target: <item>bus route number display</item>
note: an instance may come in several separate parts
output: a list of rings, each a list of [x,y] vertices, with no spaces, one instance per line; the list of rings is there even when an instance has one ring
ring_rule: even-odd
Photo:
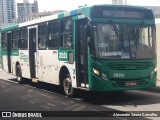
[[[119,18],[133,18],[140,19],[144,17],[144,16],[140,11],[139,13],[134,11],[127,11],[119,10],[121,11],[113,10],[103,10],[103,17],[112,17],[116,18],[114,17]]]
[[[126,19],[145,19],[149,20],[153,19],[153,17],[152,12],[146,9],[144,10],[145,9],[136,8],[132,9],[134,8],[130,8],[114,7],[115,8],[111,7],[106,7],[108,8],[101,6],[97,6],[93,8],[91,12],[93,18],[118,18],[123,19],[121,18]]]

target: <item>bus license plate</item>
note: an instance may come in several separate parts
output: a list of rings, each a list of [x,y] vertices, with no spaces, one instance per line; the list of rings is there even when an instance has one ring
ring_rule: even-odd
[[[138,84],[135,82],[127,82],[126,81],[125,86],[136,86]]]

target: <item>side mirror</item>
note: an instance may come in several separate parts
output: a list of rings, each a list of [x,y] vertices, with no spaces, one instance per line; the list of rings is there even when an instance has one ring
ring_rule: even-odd
[[[74,56],[73,52],[68,52],[68,58],[69,64],[74,64]]]
[[[86,36],[87,40],[87,44],[90,44],[92,32],[92,29],[90,25],[87,25],[86,34],[87,32]]]

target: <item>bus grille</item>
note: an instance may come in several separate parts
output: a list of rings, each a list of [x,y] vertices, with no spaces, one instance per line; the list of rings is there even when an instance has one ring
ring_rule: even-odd
[[[150,67],[151,66],[150,62],[142,62],[144,63],[140,62],[138,62],[134,63],[136,62],[130,63],[131,62],[125,63],[117,63],[111,62],[105,67],[107,67],[112,70],[137,70],[146,69]]]
[[[118,87],[129,87],[124,84],[128,81],[115,81],[113,84],[113,86]],[[136,82],[136,86],[143,85],[145,85],[149,82],[146,80],[136,80],[138,81],[134,81]]]

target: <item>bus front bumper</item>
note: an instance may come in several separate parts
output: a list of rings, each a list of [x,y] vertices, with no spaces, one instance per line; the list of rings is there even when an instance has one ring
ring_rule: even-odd
[[[150,88],[156,86],[157,76],[157,74],[156,74],[151,78],[140,79],[134,80],[109,80],[111,79],[107,80],[103,80],[105,79],[99,77],[94,74],[92,74],[91,77],[89,84],[90,84],[89,87],[90,85],[89,89],[92,91],[104,91],[102,92],[109,91],[122,91],[129,90],[144,89]]]

